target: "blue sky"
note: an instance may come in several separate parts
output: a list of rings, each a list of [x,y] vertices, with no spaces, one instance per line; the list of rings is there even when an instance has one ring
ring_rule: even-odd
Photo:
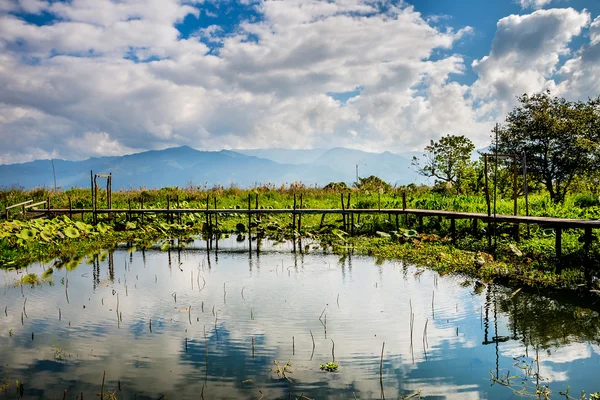
[[[372,151],[413,151],[445,134],[465,134],[479,147],[487,144],[491,127],[516,105],[515,96],[545,90],[575,100],[600,95],[600,2],[577,0],[446,1],[348,0],[115,0],[1,0],[0,5],[0,117],[0,164],[52,157],[75,159],[186,145],[205,150],[268,147],[305,148],[342,146]]]

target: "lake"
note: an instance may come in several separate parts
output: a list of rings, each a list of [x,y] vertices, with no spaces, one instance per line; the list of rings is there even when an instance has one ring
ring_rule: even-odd
[[[0,299],[0,398],[18,398],[17,379],[22,386],[23,399],[63,399],[97,398],[102,390],[106,399],[289,398],[397,398],[419,393],[423,398],[500,399],[519,397],[518,391],[535,392],[536,385],[545,385],[555,398],[570,385],[573,396],[600,390],[598,375],[600,360],[598,311],[574,303],[495,285],[485,285],[456,276],[445,276],[398,262],[378,262],[370,257],[326,255],[316,250],[305,254],[293,253],[290,243],[264,245],[260,253],[248,254],[246,242],[220,241],[218,253],[198,240],[182,250],[137,250],[124,247],[54,268],[51,283],[15,286],[26,272],[40,275],[54,264],[33,264],[26,270],[0,272],[3,287]],[[337,371],[321,371],[320,364],[336,361]],[[507,384],[503,376],[516,376]]]

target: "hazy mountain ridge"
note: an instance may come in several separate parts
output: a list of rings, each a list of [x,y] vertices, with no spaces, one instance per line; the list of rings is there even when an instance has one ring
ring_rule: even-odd
[[[150,188],[192,185],[196,186],[233,185],[245,187],[268,183],[279,185],[299,181],[309,185],[324,185],[332,181],[343,181],[351,185],[356,179],[356,164],[359,164],[360,176],[376,175],[393,184],[406,184],[420,181],[419,177],[409,169],[410,160],[399,155],[387,152],[380,154],[342,148],[306,150],[275,149],[200,151],[187,146],[161,150],[153,150],[121,156],[97,157],[81,161],[54,160],[58,187],[67,189],[75,186],[90,187],[90,169],[97,173],[113,173],[113,190],[144,187]],[[29,163],[0,165],[0,187],[19,186],[27,189],[42,186],[53,187],[52,164],[50,160],[36,160]],[[288,160],[288,162],[278,162],[273,160]]]

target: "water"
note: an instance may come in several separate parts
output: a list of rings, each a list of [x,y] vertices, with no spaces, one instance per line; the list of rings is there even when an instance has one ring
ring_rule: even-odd
[[[499,286],[476,286],[457,276],[443,276],[397,262],[376,263],[372,258],[355,256],[340,260],[338,256],[317,254],[292,254],[287,243],[249,257],[243,244],[233,242],[221,243],[218,255],[200,248],[169,252],[117,250],[108,257],[93,258],[68,272],[65,267],[53,273],[53,285],[13,286],[25,271],[2,272],[3,290],[0,299],[0,377],[6,384],[0,397],[18,398],[15,381],[23,382],[24,398],[64,398],[98,397],[105,370],[104,398],[113,392],[118,399],[199,398],[283,398],[305,396],[311,398],[396,398],[419,392],[425,398],[517,398],[522,381],[513,378],[512,389],[491,381],[491,376],[515,375],[530,376],[525,383],[533,389],[537,373],[555,398],[570,385],[572,394],[599,390],[600,349],[597,343],[600,324],[597,312],[522,291],[516,293]],[[274,359],[282,366],[289,360],[290,382],[275,374]],[[321,372],[318,364],[332,361],[332,345],[338,372]],[[51,265],[31,265],[26,272],[40,273]],[[411,347],[410,307],[415,315]],[[383,342],[385,346],[380,380],[380,359]],[[530,367],[529,375],[520,366]]]

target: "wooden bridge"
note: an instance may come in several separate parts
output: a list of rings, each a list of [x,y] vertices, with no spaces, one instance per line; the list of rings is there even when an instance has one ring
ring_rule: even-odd
[[[419,226],[423,228],[423,217],[430,217],[445,218],[450,220],[450,228],[452,239],[456,238],[455,220],[468,219],[472,221],[473,232],[477,232],[479,221],[495,227],[498,223],[505,223],[512,224],[515,228],[515,235],[518,240],[518,228],[520,224],[533,224],[554,229],[555,235],[556,256],[561,257],[562,229],[582,229],[584,233],[584,247],[589,248],[593,239],[592,230],[600,228],[600,220],[585,220],[547,217],[491,214],[437,210],[432,210],[401,208],[388,209],[384,208],[362,209],[347,208],[331,209],[298,208],[276,209],[250,208],[231,209],[208,208],[173,208],[169,207],[157,209],[143,208],[109,208],[105,209],[93,208],[48,208],[41,209],[29,208],[35,204],[24,203],[18,206],[25,207],[22,212],[35,216],[75,215],[89,213],[93,215],[95,221],[98,214],[125,214],[129,217],[133,215],[158,214],[168,215],[171,219],[175,216],[185,214],[204,214],[208,220],[208,215],[247,214],[249,222],[252,215],[286,214],[292,217],[294,229],[301,229],[302,215],[327,215],[334,214],[342,216],[344,228],[352,234],[354,223],[354,217],[369,214],[395,216],[397,228],[399,225],[399,216],[405,216],[407,223],[409,215],[414,215],[418,220]],[[488,238],[491,238],[491,229],[487,229]],[[47,205],[47,202],[41,202],[34,205]]]

